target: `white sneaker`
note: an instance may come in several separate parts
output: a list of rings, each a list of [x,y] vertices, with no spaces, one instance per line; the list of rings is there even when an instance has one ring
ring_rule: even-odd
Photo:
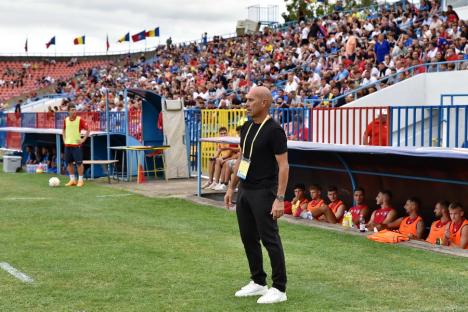
[[[217,182],[212,182],[207,188],[207,189],[212,190],[214,190],[218,184]]]
[[[221,183],[219,183],[215,188],[214,190],[217,191],[225,191],[227,190],[227,186],[225,184]]]
[[[208,181],[204,183],[201,188],[204,189],[208,188],[212,183],[213,182]]]
[[[238,291],[235,294],[236,297],[258,296],[262,296],[266,294],[268,292],[268,288],[266,285],[264,286],[259,285],[252,281],[250,283],[243,287]]]
[[[257,303],[262,304],[267,304],[283,302],[287,300],[286,292],[282,292],[277,289],[273,287],[272,287],[261,297],[257,300]]]

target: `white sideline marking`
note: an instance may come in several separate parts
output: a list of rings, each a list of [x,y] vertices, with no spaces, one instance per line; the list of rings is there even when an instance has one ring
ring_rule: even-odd
[[[98,195],[95,197],[99,198],[114,197],[121,197],[132,196],[135,194],[112,194],[108,195]]]
[[[31,283],[35,281],[32,278],[25,274],[19,271],[13,267],[9,264],[5,262],[1,262],[0,264],[0,268],[1,268],[7,272],[23,282],[27,283]]]
[[[10,197],[8,198],[1,198],[0,200],[46,200],[51,198],[43,197]]]

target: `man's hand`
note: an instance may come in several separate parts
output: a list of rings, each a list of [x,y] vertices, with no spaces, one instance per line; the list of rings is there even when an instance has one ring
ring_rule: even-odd
[[[224,200],[226,209],[228,209],[228,210],[232,207],[232,203],[233,189],[229,187],[228,188],[225,195]]]
[[[275,200],[272,207],[271,214],[274,220],[276,220],[283,216],[284,212],[284,201],[280,201],[276,199]]]
[[[85,143],[87,138],[85,137],[82,139],[81,139],[79,144],[81,145]]]

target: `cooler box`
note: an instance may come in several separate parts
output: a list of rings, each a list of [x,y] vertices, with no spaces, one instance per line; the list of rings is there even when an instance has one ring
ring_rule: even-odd
[[[17,169],[21,167],[21,161],[22,157],[20,156],[11,156],[5,155],[7,156],[3,156],[3,171],[9,173],[14,173],[18,170]]]

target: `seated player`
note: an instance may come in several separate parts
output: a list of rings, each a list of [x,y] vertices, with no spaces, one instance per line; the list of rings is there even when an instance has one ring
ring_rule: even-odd
[[[446,201],[440,201],[435,204],[434,214],[438,220],[434,221],[431,226],[429,234],[426,241],[432,244],[436,244],[438,238],[440,240],[440,244],[444,244],[444,239],[447,226],[450,222],[449,208],[449,203]]]
[[[366,220],[369,212],[368,206],[364,204],[365,196],[365,192],[363,188],[359,187],[357,187],[354,191],[353,198],[354,196],[354,206],[350,208],[349,212],[352,214],[352,219],[353,223],[357,226],[359,226],[361,214]]]
[[[327,191],[327,196],[330,202],[328,206],[332,211],[333,212],[338,223],[342,222],[343,217],[346,207],[342,201],[338,199],[338,198],[337,194],[338,190],[336,186],[330,186]]]
[[[291,211],[293,216],[296,217],[300,217],[302,212],[307,210],[308,199],[305,196],[305,188],[304,184],[298,184],[294,186],[294,193],[295,197],[294,198],[291,202],[292,206]]]
[[[372,213],[368,224],[367,223],[367,227],[370,231],[375,228],[380,231],[382,229],[388,224],[396,219],[397,215],[396,210],[391,207],[391,203],[392,193],[389,191],[384,190],[379,192],[376,198],[376,204],[381,207]]]
[[[418,215],[418,211],[421,205],[419,199],[412,197],[407,200],[404,207],[406,212],[408,216],[399,218],[392,222],[391,222],[384,226],[389,229],[398,229],[398,232],[407,236],[412,239],[421,239],[424,232],[424,223],[422,218]]]
[[[37,162],[36,155],[33,151],[33,150],[32,146],[28,145],[27,147],[26,145],[26,155],[25,160],[26,158],[26,164],[36,164]]]
[[[318,220],[323,221],[334,224],[336,224],[337,220],[335,215],[331,209],[325,203],[321,196],[321,187],[315,184],[310,186],[309,190],[311,198],[307,206],[307,210],[312,214],[313,218]]]
[[[461,203],[455,202],[450,204],[449,208],[449,212],[451,220],[451,224],[447,228],[446,235],[445,233],[446,244],[452,247],[464,249],[468,250],[468,221],[465,217],[463,208]]]

